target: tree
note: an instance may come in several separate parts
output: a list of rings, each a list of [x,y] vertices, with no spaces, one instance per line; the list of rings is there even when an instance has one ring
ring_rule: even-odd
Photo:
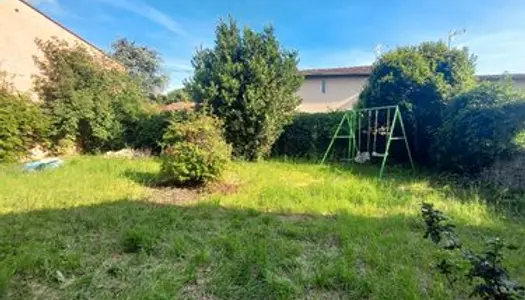
[[[104,58],[98,58],[93,56],[83,47],[79,45],[70,45],[66,42],[55,38],[48,41],[37,40],[37,45],[43,54],[43,58],[36,58],[36,63],[42,73],[34,79],[35,89],[39,94],[44,112],[51,120],[49,136],[54,145],[58,148],[74,146],[86,152],[93,152],[117,148],[124,146],[127,128],[132,123],[136,122],[143,109],[145,96],[137,81],[126,73],[111,67],[104,63]]]
[[[194,76],[185,84],[192,100],[200,104],[202,109],[220,118],[223,122],[227,141],[233,145],[235,156],[251,160],[255,160],[267,155],[286,124],[290,122],[292,113],[301,101],[295,94],[302,81],[297,69],[298,57],[297,52],[283,49],[277,40],[272,27],[267,27],[261,32],[256,32],[248,28],[240,31],[235,21],[231,19],[227,22],[221,20],[216,29],[216,40],[214,49],[200,49],[193,58]]]
[[[416,46],[402,47],[386,53],[375,63],[368,83],[361,95],[359,105],[363,107],[371,107],[389,105],[400,105],[403,110],[403,114],[407,127],[407,133],[416,161],[422,164],[428,164],[431,158],[430,149],[435,140],[434,135],[443,122],[443,113],[447,104],[453,96],[474,86],[476,81],[475,72],[475,57],[469,54],[468,49],[449,49],[444,42],[427,42]]]
[[[158,52],[145,46],[139,46],[134,41],[130,41],[124,37],[115,41],[112,45],[113,52],[110,55],[124,65],[132,77],[142,80],[143,87],[149,94],[156,95],[163,91],[168,81],[168,77],[163,73],[161,65],[162,63],[162,58]]]

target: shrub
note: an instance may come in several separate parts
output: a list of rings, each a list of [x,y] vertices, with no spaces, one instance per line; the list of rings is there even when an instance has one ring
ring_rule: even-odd
[[[312,159],[316,160],[322,158],[326,150],[337,127],[343,116],[343,112],[331,112],[327,113],[313,113],[315,114],[300,113],[295,115],[291,124],[285,126],[284,130],[274,145],[272,151],[272,155],[277,157],[281,156]],[[342,152],[346,150],[348,145],[347,140],[338,139],[334,145],[334,150],[330,153],[335,157],[341,157]]]
[[[515,246],[507,244],[498,238],[492,238],[487,240],[484,250],[480,254],[474,251],[466,248],[462,243],[455,229],[455,225],[450,222],[449,218],[444,215],[441,211],[434,209],[433,205],[428,203],[423,203],[421,209],[421,214],[426,226],[426,230],[423,237],[431,240],[434,244],[440,248],[441,254],[448,254],[436,266],[440,273],[444,275],[451,286],[460,281],[473,285],[470,297],[488,300],[500,300],[525,299],[525,287],[512,280],[507,270],[503,264],[505,250],[516,250]]]
[[[496,161],[508,158],[522,149],[520,143],[519,135],[525,128],[525,99],[512,89],[512,83],[482,83],[477,87],[454,98],[446,113],[444,124],[437,133],[436,143],[433,148],[438,166],[443,169],[466,173],[478,172],[491,165]]]
[[[298,53],[283,49],[278,42],[271,27],[267,27],[260,33],[247,28],[241,33],[236,23],[231,19],[229,22],[220,21],[216,31],[216,43],[213,49],[199,50],[193,58],[194,75],[185,86],[192,99],[201,104],[203,109],[218,117],[224,124],[226,140],[233,145],[234,156],[251,160],[256,160],[269,154],[274,143],[291,117],[300,100],[295,94],[301,83],[302,79],[297,69]]]
[[[134,148],[139,149],[149,149],[154,154],[160,154],[162,149],[162,139],[170,123],[170,120],[174,118],[179,112],[145,112],[138,120],[134,126],[127,139],[127,143]]]
[[[133,79],[127,74],[111,66],[106,60],[92,56],[86,49],[78,45],[71,46],[66,42],[53,39],[48,41],[37,40],[37,45],[44,55],[42,59],[37,59],[36,62],[41,71],[41,75],[35,78],[35,87],[43,103],[44,112],[51,118],[50,135],[54,145],[67,144],[74,144],[87,153],[124,147],[128,127],[135,123],[142,110],[145,97],[141,88],[139,81]]]
[[[418,163],[428,165],[431,157],[430,149],[434,141],[434,135],[443,122],[443,111],[452,96],[473,86],[476,80],[474,73],[474,58],[470,56],[467,50],[450,49],[442,42],[433,43],[429,42],[413,47],[402,47],[386,53],[375,63],[367,85],[360,96],[359,107],[374,107],[390,105],[401,105],[408,137],[414,158]],[[395,155],[395,151],[391,154]]]
[[[163,140],[165,146],[162,157],[161,176],[162,180],[169,183],[179,184],[201,184],[215,179],[219,177],[230,159],[231,153],[231,147],[223,139],[221,127],[221,123],[216,119],[210,116],[190,114],[187,114],[184,119],[180,117],[173,119],[164,135]]]
[[[29,98],[21,94],[17,94],[9,88],[6,84],[2,82],[3,78],[0,78],[0,161],[11,161],[16,160],[28,154],[29,150],[38,143],[45,142],[46,129],[48,124],[38,105],[32,103]]]

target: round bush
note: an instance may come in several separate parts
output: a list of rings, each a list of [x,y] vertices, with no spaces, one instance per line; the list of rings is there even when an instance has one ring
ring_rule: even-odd
[[[200,184],[208,182],[218,178],[231,158],[231,146],[226,143],[223,138],[220,121],[210,116],[190,114],[186,116],[183,121],[180,117],[173,119],[163,137],[164,149],[162,157],[161,176],[164,182],[180,185],[191,184]]]
[[[512,89],[511,84],[491,83],[484,83],[470,91],[457,96],[452,102],[445,115],[445,121],[437,133],[436,143],[433,147],[438,165],[442,169],[465,173],[475,173],[491,165],[497,160],[508,158],[520,151],[521,145],[520,133],[525,128],[525,99]]]

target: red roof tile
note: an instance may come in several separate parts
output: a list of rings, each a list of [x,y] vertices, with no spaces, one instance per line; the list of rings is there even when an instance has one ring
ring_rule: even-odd
[[[370,75],[372,70],[372,66],[358,66],[354,67],[347,67],[335,68],[313,69],[305,69],[300,71],[300,74],[304,76],[366,76]]]
[[[195,106],[195,103],[191,102],[176,102],[178,103],[173,103],[166,105],[162,106],[161,109],[163,111],[176,111],[187,110],[191,111],[194,110]]]

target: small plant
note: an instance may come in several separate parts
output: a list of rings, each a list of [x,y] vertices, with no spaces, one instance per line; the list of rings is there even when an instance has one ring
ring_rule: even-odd
[[[435,244],[441,247],[442,251],[453,252],[460,255],[443,258],[437,266],[438,270],[445,276],[451,285],[462,278],[466,279],[474,286],[470,296],[480,298],[486,300],[504,300],[525,299],[525,288],[510,279],[508,272],[503,265],[504,250],[516,250],[514,246],[504,243],[501,239],[497,238],[489,239],[483,251],[479,255],[472,250],[464,249],[455,230],[455,225],[451,224],[450,221],[441,211],[434,209],[433,205],[428,203],[423,203],[421,209],[422,216],[427,227],[424,236],[425,239],[429,239]],[[467,265],[467,270],[462,274],[463,270],[462,265]]]
[[[221,125],[218,120],[210,116],[189,114],[185,120],[178,118],[173,119],[163,138],[165,146],[162,157],[161,176],[162,180],[167,183],[172,183],[180,185],[189,184],[201,184],[218,178],[229,161],[231,156],[231,148],[224,140],[222,136]]]

